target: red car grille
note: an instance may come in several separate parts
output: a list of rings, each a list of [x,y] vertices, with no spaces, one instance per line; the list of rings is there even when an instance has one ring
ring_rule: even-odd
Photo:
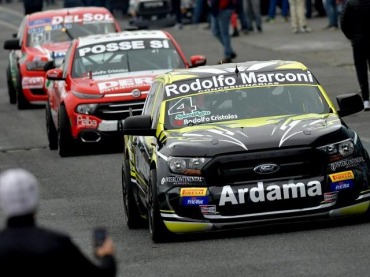
[[[103,120],[121,120],[126,118],[131,115],[141,115],[145,100],[140,101],[121,102],[109,103],[99,103],[94,113],[94,115]]]

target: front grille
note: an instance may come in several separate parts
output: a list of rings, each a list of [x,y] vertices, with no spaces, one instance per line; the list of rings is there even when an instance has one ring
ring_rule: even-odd
[[[169,2],[167,1],[145,1],[147,2],[142,2],[139,4],[138,13],[139,14],[143,16],[148,15],[157,15],[168,14],[170,11]]]
[[[298,183],[303,180],[325,180],[326,171],[327,157],[322,152],[318,151],[314,148],[306,147],[307,148],[283,149],[235,154],[217,156],[208,164],[204,167],[203,174],[208,184],[213,187],[213,193],[220,196],[222,188],[226,186],[231,186],[236,196],[237,200],[239,196],[238,189],[248,188],[249,189],[245,196],[245,203],[231,204],[230,202],[217,208],[220,215],[229,216],[244,214],[260,213],[287,210],[301,209],[318,206],[323,199],[323,195],[317,195],[313,197],[307,195],[307,191],[302,195],[299,190],[300,197],[292,197],[292,192],[289,192],[290,196],[272,200],[267,197],[269,190],[260,191],[258,194],[262,197],[260,201],[254,202],[248,197],[252,189],[257,187],[259,182],[264,188],[278,183],[281,191],[282,184],[294,183]],[[254,169],[258,166],[264,164],[275,164],[279,166],[279,170],[275,172],[262,174],[257,173]],[[324,186],[322,190],[324,193]]]
[[[301,179],[324,175],[326,157],[320,152],[313,148],[301,148],[297,149],[291,149],[277,150],[235,154],[229,155],[224,155],[216,157],[204,168],[204,174],[208,184],[216,184],[219,186],[229,185],[231,186],[251,183],[255,183],[262,180],[268,182],[291,179]],[[275,164],[279,166],[279,170],[275,172],[267,174],[259,174],[253,169],[262,164]]]
[[[127,118],[128,116],[135,115],[140,115],[142,112],[145,100],[140,100],[142,101],[128,101],[124,102],[106,103],[99,103],[94,113],[94,115],[103,120],[121,120]]]
[[[34,95],[46,95],[45,91],[42,89],[30,89],[31,93]]]

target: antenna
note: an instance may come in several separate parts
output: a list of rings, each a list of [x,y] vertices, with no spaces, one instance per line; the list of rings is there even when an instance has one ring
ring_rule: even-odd
[[[235,72],[236,76],[238,76],[240,71],[239,70],[236,62]]]

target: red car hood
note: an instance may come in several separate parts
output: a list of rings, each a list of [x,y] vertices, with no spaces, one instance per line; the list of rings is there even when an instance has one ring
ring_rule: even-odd
[[[63,58],[70,44],[70,40],[65,42],[55,43],[49,44],[45,44],[35,47],[28,47],[27,50],[29,56],[36,57],[47,57],[48,59],[55,58]]]
[[[75,90],[81,92],[89,94],[114,94],[129,93],[131,94],[134,89],[138,89],[142,92],[147,92],[152,84],[154,78],[158,75],[170,71],[168,70],[155,70],[157,71],[152,71],[125,73],[120,75],[116,74],[110,78],[104,77],[105,78],[93,77],[92,79],[88,78],[81,78],[75,79]]]

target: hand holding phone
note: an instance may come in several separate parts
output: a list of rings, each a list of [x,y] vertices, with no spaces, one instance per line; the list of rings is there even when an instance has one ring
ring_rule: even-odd
[[[94,229],[93,236],[94,246],[97,247],[101,247],[106,239],[107,237],[107,229],[104,227],[97,227]]]

